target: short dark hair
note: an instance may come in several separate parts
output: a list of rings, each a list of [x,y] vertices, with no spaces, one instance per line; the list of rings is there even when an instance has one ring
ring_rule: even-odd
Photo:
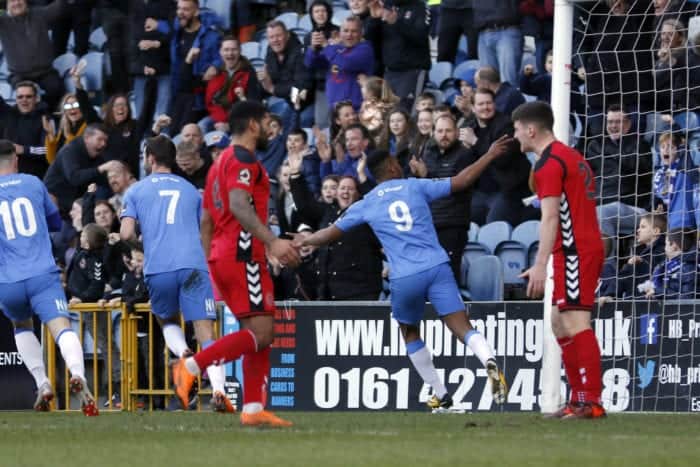
[[[10,141],[5,139],[0,139],[0,159],[10,158],[12,156],[16,153],[14,144]]]
[[[39,93],[39,87],[35,82],[28,80],[24,80],[17,82],[14,87],[15,91],[22,87],[31,87],[34,91],[36,97]]]
[[[360,123],[354,123],[349,125],[345,129],[343,133],[346,135],[347,131],[354,130],[360,130],[362,134],[363,139],[371,140],[371,136],[369,131],[365,126]]]
[[[223,44],[223,42],[230,41],[234,41],[240,44],[240,43],[239,39],[235,36],[231,34],[227,34],[223,36],[221,40],[221,44]]]
[[[491,96],[492,100],[496,101],[495,100],[495,93],[490,89],[482,87],[478,87],[474,93],[474,97],[475,96],[479,94],[485,94]]]
[[[629,115],[625,108],[619,104],[611,104],[611,105],[607,107],[607,112],[619,112],[623,113],[623,118],[628,119],[629,119]]]
[[[670,230],[667,234],[667,240],[669,244],[674,244],[678,247],[684,252],[690,250],[695,244],[695,240],[696,236],[695,232],[686,232],[681,229]]]
[[[519,105],[512,113],[511,118],[513,122],[519,121],[523,123],[527,123],[534,124],[545,130],[551,131],[553,130],[554,118],[551,107],[548,103],[541,101],[535,101],[533,102],[529,102]]]
[[[153,156],[157,164],[165,167],[172,168],[175,163],[175,159],[176,151],[175,146],[171,140],[166,136],[162,135],[158,135],[147,139],[145,150],[146,156]]]
[[[428,100],[432,100],[435,105],[437,103],[436,98],[434,94],[428,91],[424,92],[418,96],[417,101]]]
[[[481,68],[477,71],[479,80],[485,81],[492,84],[499,84],[501,81],[500,75],[498,70],[490,66],[486,66]]]
[[[387,162],[391,156],[389,152],[385,150],[379,149],[371,152],[367,157],[367,166],[370,172],[375,179],[381,179]]]
[[[85,128],[84,132],[84,136],[86,137],[91,136],[98,131],[104,133],[106,136],[108,133],[107,129],[105,125],[101,123],[91,123]]]
[[[260,122],[268,112],[265,106],[259,102],[247,100],[237,102],[231,107],[229,115],[229,123],[231,134],[235,136],[242,136],[246,131],[251,119]]]
[[[308,143],[308,136],[306,132],[301,128],[296,127],[290,131],[289,130],[288,136],[294,135],[298,135],[302,137],[302,139],[305,144]]]
[[[87,241],[89,246],[91,250],[98,250],[103,248],[107,241],[108,235],[106,231],[101,227],[94,223],[89,223],[83,227],[83,231],[84,231],[87,237]]]
[[[272,21],[267,22],[266,27],[267,29],[272,28],[278,28],[278,27],[283,29],[283,31],[287,32],[288,30],[284,22],[281,21],[277,19],[270,20]]]
[[[667,225],[667,219],[665,214],[652,212],[644,215],[639,220],[645,220],[651,224],[653,228],[657,228],[662,233],[666,231]]]

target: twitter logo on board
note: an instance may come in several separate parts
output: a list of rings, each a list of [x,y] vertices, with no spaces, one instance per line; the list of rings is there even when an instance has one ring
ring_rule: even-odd
[[[639,379],[638,388],[643,389],[650,385],[655,371],[656,364],[654,360],[648,360],[644,366],[639,362],[637,362],[637,371]]]

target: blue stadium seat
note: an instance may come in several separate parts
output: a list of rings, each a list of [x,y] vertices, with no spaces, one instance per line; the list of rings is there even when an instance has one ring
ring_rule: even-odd
[[[232,0],[206,0],[205,7],[213,11],[219,16],[222,21],[223,26],[225,30],[229,30],[231,26],[231,20]]]
[[[259,57],[255,58],[249,59],[250,62],[252,67],[257,71],[262,71],[265,66],[265,60],[262,58]]]
[[[351,11],[347,9],[336,9],[333,14],[332,21],[332,23],[341,26],[344,20],[348,17],[352,15]]]
[[[458,65],[462,63],[467,60],[468,44],[466,36],[462,35],[459,42],[455,60],[455,65]]]
[[[525,282],[518,276],[527,268],[528,260],[527,255],[528,251],[527,247],[520,242],[509,240],[498,245],[495,252],[503,267],[504,283],[510,285],[521,285]]]
[[[429,72],[429,81],[433,82],[438,88],[446,80],[452,77],[452,63],[448,62],[436,62],[433,63]]]
[[[477,242],[479,227],[475,222],[471,222],[470,225],[468,232],[468,241],[471,242]]]
[[[104,53],[100,52],[91,52],[80,58],[86,60],[87,64],[84,71],[84,85],[86,91],[95,91],[102,92],[104,85]]]
[[[288,30],[290,30],[297,27],[299,21],[299,17],[297,13],[293,12],[288,12],[279,15],[276,19],[284,23]]]
[[[7,82],[3,81],[0,81],[0,97],[6,101],[7,101],[11,100],[12,96],[13,90],[12,86]]]
[[[460,94],[458,90],[453,87],[451,87],[447,89],[443,89],[444,98],[444,102],[452,107],[454,104],[456,96]]]
[[[307,142],[309,146],[314,146],[315,144],[315,139],[313,131],[311,128],[303,128],[304,131],[307,135]]]
[[[180,133],[171,138],[171,139],[174,145],[177,146],[182,140],[182,136]]]
[[[452,73],[453,77],[457,79],[463,79],[463,77],[468,70],[477,70],[480,66],[480,62],[477,60],[468,60],[461,63],[456,67],[454,69]]]
[[[252,41],[241,44],[241,54],[250,60],[256,58],[260,57],[260,43]]]
[[[687,130],[691,132],[698,130],[700,127],[698,116],[695,112],[689,111],[687,112],[683,112],[678,114],[673,117],[675,123],[680,126],[681,130]]]
[[[476,259],[490,254],[487,247],[477,242],[468,242],[463,251],[461,264],[459,281],[460,285],[465,286],[470,268],[470,266]]]
[[[425,87],[424,92],[429,93],[433,95],[435,99],[436,105],[441,105],[444,101],[445,100],[443,92],[437,89],[426,88]]]
[[[290,32],[296,35],[300,43],[304,44],[307,36],[310,34],[307,30],[298,27],[293,29]]]
[[[70,51],[59,56],[54,60],[52,65],[54,69],[58,72],[59,76],[63,78],[66,74],[78,61],[78,57]]]
[[[511,240],[513,240],[522,243],[527,248],[528,248],[539,239],[539,233],[540,221],[536,220],[531,220],[522,223],[515,227],[511,234]]]
[[[700,137],[693,137],[688,143],[688,149],[691,157],[696,167],[700,167]]]
[[[496,221],[485,225],[480,228],[478,237],[478,241],[489,249],[489,254],[493,254],[495,251],[499,243],[510,240],[511,238],[512,227],[506,221]]]
[[[531,244],[528,250],[528,267],[530,267],[534,264],[539,245],[539,241],[536,242],[532,244]]]
[[[9,72],[7,62],[4,58],[0,58],[0,79],[5,79],[9,76]]]
[[[266,56],[268,48],[268,43],[267,39],[264,37],[258,42],[260,43],[260,47],[259,56],[264,59]]]
[[[102,27],[100,27],[94,30],[93,30],[89,37],[89,42],[91,50],[99,51],[103,51],[104,48],[107,41],[107,38]]]
[[[311,32],[313,28],[313,26],[311,20],[310,15],[306,14],[300,18],[298,23],[297,28],[306,30],[307,32]]]
[[[487,255],[476,259],[470,266],[471,271],[468,276],[467,281],[467,287],[471,301],[502,301],[504,297],[504,283],[502,267],[499,259],[495,256],[491,255]]]

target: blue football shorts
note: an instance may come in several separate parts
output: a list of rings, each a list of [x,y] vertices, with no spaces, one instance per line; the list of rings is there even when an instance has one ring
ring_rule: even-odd
[[[60,317],[69,318],[68,306],[65,293],[62,286],[59,272],[51,272],[17,282],[11,283],[0,283],[0,306],[5,316],[14,322],[24,321],[32,317],[32,312],[38,316],[43,324]]]
[[[145,281],[149,291],[152,311],[158,317],[164,320],[168,320],[181,311],[186,321],[207,320],[216,320],[215,302],[208,272],[195,269],[181,269],[176,271],[147,275]]]
[[[465,306],[460,294],[449,263],[446,262],[422,272],[396,279],[392,279],[390,284],[392,315],[400,324],[416,325],[422,320],[425,302],[430,301],[438,315],[442,317],[457,312],[465,310]]]

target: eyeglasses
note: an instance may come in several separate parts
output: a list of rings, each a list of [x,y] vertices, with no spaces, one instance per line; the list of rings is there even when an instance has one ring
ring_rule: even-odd
[[[32,99],[36,96],[33,94],[31,95],[16,95],[16,99]]]
[[[72,103],[66,103],[63,105],[63,109],[66,110],[78,109],[80,108],[80,104],[78,102],[74,102]]]

